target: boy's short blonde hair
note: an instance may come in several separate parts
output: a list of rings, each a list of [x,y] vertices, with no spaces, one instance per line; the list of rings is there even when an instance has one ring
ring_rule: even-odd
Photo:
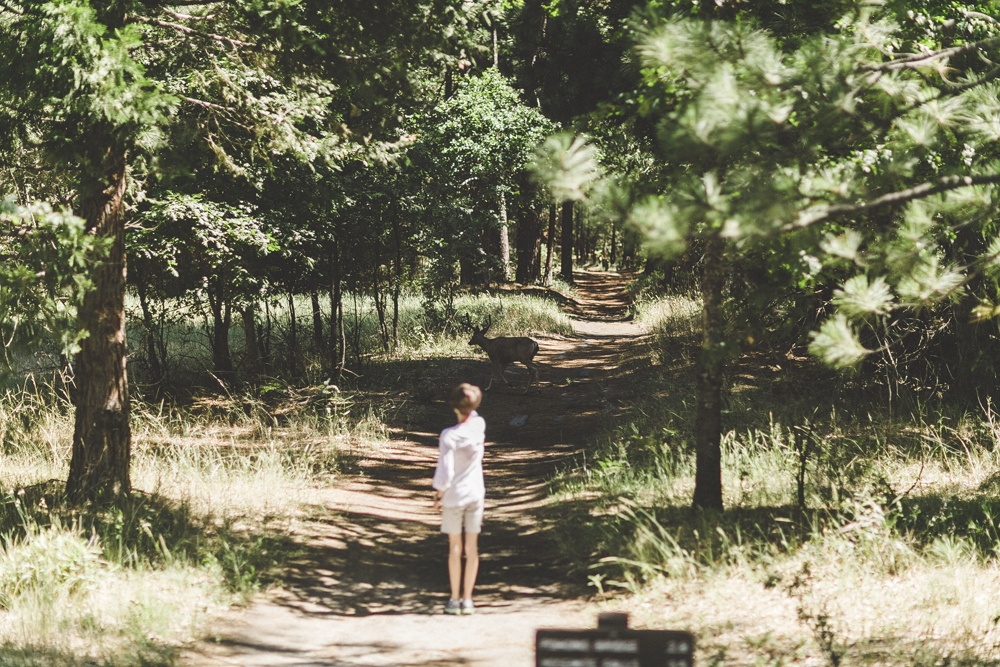
[[[477,408],[481,402],[482,394],[481,390],[477,386],[467,383],[462,383],[453,389],[450,396],[450,403],[452,407],[463,415],[467,415]]]

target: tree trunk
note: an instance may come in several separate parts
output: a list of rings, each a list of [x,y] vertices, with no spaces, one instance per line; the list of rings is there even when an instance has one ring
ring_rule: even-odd
[[[271,373],[273,368],[272,345],[272,317],[270,309],[270,299],[264,299],[265,313],[265,322],[263,328],[262,335],[258,339],[258,347],[261,353],[262,366],[266,372]]]
[[[144,330],[143,335],[150,375],[149,382],[158,390],[164,378],[163,368],[166,362],[165,355],[162,364],[156,342],[154,317],[144,285],[139,281],[136,285],[141,310]]]
[[[555,205],[551,205],[549,211],[549,221],[547,239],[547,254],[545,272],[543,282],[544,287],[551,287],[553,278],[556,214]]]
[[[393,286],[392,290],[393,302],[392,333],[392,344],[394,350],[398,350],[400,342],[399,337],[399,303],[403,279],[403,266],[399,206],[394,204],[392,211],[394,245],[395,247]]]
[[[342,295],[342,284],[340,264],[340,247],[338,242],[334,239],[333,254],[331,260],[334,276],[330,289],[331,331],[330,352],[333,368],[333,374],[339,384],[342,375],[346,357],[346,343],[345,330],[343,324]]]
[[[219,280],[213,290],[211,287],[207,290],[207,294],[213,318],[213,326],[211,343],[213,358],[213,366],[217,379],[224,384],[228,384],[232,381],[234,374],[234,368],[229,343],[229,331],[231,327],[231,304],[225,297],[224,288],[218,284],[224,281]]]
[[[318,351],[322,351],[324,347],[324,343],[323,322],[319,297],[318,290],[314,289],[310,292],[311,301],[313,324],[313,334],[314,342]]]
[[[72,503],[120,498],[131,493],[130,470],[131,444],[129,391],[126,372],[127,352],[124,300],[127,268],[125,253],[124,198],[126,187],[126,159],[125,150],[108,150],[104,179],[106,188],[81,199],[79,212],[94,235],[111,239],[112,243],[108,259],[93,271],[94,289],[85,296],[80,313],[81,322],[91,334],[83,341],[75,359],[76,407],[72,452],[65,494]]]
[[[390,352],[390,348],[389,337],[390,339],[389,327],[386,316],[388,295],[382,291],[381,272],[379,268],[381,265],[381,253],[376,256],[375,264],[374,279],[372,290],[372,295],[373,301],[376,311],[379,328],[379,334],[384,353]]]
[[[518,221],[516,238],[517,244],[517,266],[515,278],[518,283],[529,284],[538,280],[540,273],[538,261],[540,255],[541,235],[541,218],[530,204],[526,204],[521,207]]]
[[[340,355],[337,361],[337,382],[340,384],[346,364],[346,345],[347,341],[343,309],[343,302],[341,298],[337,304],[337,312],[338,330],[337,332]]]
[[[567,201],[562,204],[562,253],[561,274],[564,281],[571,285],[573,284],[573,258],[574,254],[573,211],[573,201]]]
[[[725,283],[724,240],[714,234],[706,241],[702,281],[703,307],[702,319],[703,341],[697,377],[696,454],[696,474],[693,507],[722,510],[723,504],[721,476],[721,393],[725,352],[723,344],[725,324],[722,307],[723,288]]]
[[[511,273],[510,268],[510,244],[509,237],[508,218],[505,193],[501,193],[499,202],[500,210],[499,244],[500,258],[501,282],[505,282],[509,281]]]
[[[612,267],[616,266],[617,262],[617,230],[616,226],[612,223],[612,234],[610,242],[610,258],[609,260]]]
[[[252,302],[246,305],[241,311],[245,335],[245,349],[246,371],[248,382],[251,388],[256,389],[259,385],[259,357],[255,316],[256,305]]]
[[[291,376],[293,379],[298,377],[297,371],[298,367],[297,320],[294,301],[294,293],[290,291],[288,297],[288,301],[290,325],[289,334],[290,338],[289,349],[290,360],[289,365],[291,372]]]

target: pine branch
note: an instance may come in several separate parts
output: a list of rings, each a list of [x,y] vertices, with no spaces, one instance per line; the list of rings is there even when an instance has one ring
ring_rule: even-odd
[[[237,115],[239,115],[239,111],[233,108],[185,96],[177,96],[182,100],[195,105],[200,106],[217,111],[221,111]]]
[[[878,64],[861,67],[860,71],[878,72],[895,71],[905,69],[918,69],[925,66],[932,61],[944,58],[949,58],[1000,42],[1000,36],[998,36],[949,48],[926,54],[922,54]]]
[[[249,132],[251,128],[245,124],[233,119],[233,117],[239,118],[244,116],[239,110],[210,102],[181,95],[178,95],[178,98],[191,104],[215,111],[227,113],[231,116],[226,121],[240,128]]]
[[[160,11],[177,20],[201,21],[214,19],[216,15],[200,16],[196,16],[188,14],[183,14],[164,8]]]
[[[191,7],[204,6],[218,4],[226,4],[230,0],[171,0],[168,6],[175,7]]]
[[[926,182],[908,189],[886,194],[866,202],[855,204],[846,204],[834,205],[818,210],[800,212],[798,220],[783,227],[781,231],[788,232],[804,228],[840,217],[864,213],[902,204],[965,187],[996,184],[1000,183],[1000,174],[979,176],[946,176],[931,182]]]
[[[175,30],[184,34],[193,36],[226,44],[234,48],[241,47],[256,49],[255,45],[250,43],[216,34],[199,31],[183,25],[166,21],[139,16],[133,16],[132,19],[142,23]]]

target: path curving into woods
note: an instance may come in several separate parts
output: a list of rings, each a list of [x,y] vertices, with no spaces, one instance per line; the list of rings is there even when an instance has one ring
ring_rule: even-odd
[[[562,306],[573,317],[574,336],[538,337],[541,393],[521,395],[528,372],[520,365],[507,369],[512,389],[497,380],[478,411],[487,421],[486,483],[487,491],[486,519],[480,541],[481,563],[476,592],[477,614],[451,617],[441,613],[448,596],[445,537],[438,532],[439,517],[432,511],[430,481],[435,463],[438,431],[454,422],[446,397],[451,387],[463,380],[485,385],[491,365],[478,348],[434,378],[437,398],[428,400],[393,429],[393,440],[359,476],[347,477],[325,492],[326,511],[322,522],[308,524],[301,560],[290,564],[285,586],[254,601],[245,609],[232,610],[214,623],[211,639],[182,651],[182,663],[191,667],[219,665],[349,667],[376,666],[439,667],[465,665],[515,667],[534,665],[534,630],[539,627],[594,627],[598,606],[586,599],[594,592],[579,575],[570,581],[565,566],[552,558],[549,527],[558,519],[558,510],[547,500],[545,480],[583,448],[610,413],[627,408],[630,388],[624,362],[641,342],[645,331],[627,318],[626,277],[610,272],[580,272],[575,275],[579,295]]]

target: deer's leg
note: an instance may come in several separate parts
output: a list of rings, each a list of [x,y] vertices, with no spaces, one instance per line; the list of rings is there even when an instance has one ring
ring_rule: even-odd
[[[530,388],[533,381],[538,387],[538,367],[536,363],[530,362],[526,362],[525,365],[528,370],[529,374],[529,379],[524,392],[526,394]],[[540,392],[540,386],[539,389]]]
[[[509,387],[510,385],[509,381],[507,381],[505,375],[505,371],[507,367],[507,364],[500,364],[500,376],[503,381],[504,381],[505,385]]]

